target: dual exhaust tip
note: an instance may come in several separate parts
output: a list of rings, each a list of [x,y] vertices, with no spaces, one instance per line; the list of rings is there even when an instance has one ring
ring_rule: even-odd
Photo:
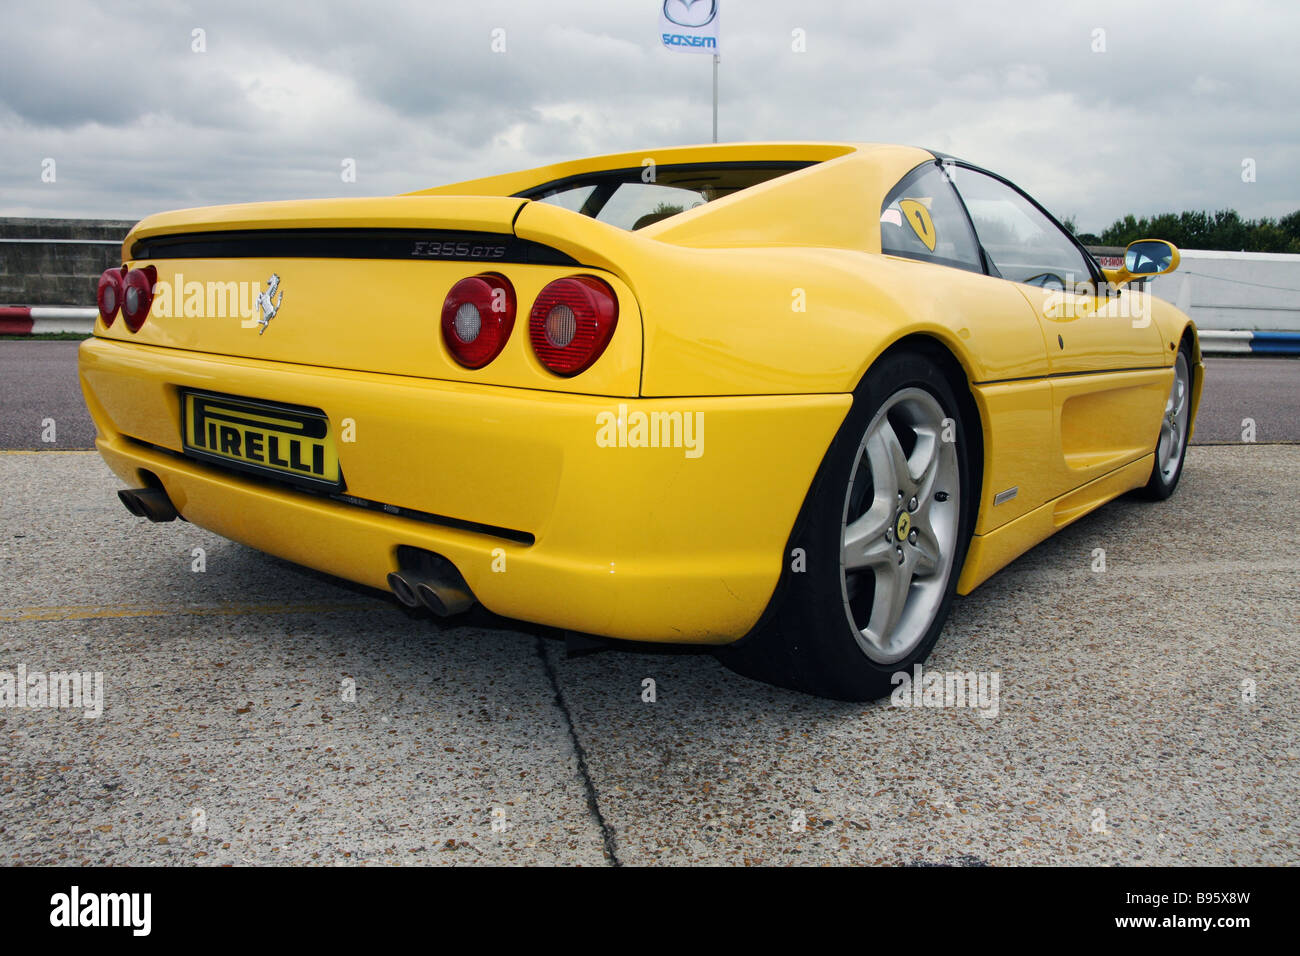
[[[160,488],[146,488],[118,490],[117,495],[129,512],[137,517],[146,518],[152,522],[166,522],[174,520],[180,515],[166,493]]]
[[[395,596],[405,606],[412,608],[424,607],[440,617],[447,617],[463,613],[474,605],[475,600],[467,591],[441,581],[420,578],[407,571],[390,572],[387,577],[388,583]]]
[[[468,611],[477,602],[467,584],[452,562],[440,555],[408,546],[398,546],[399,570],[388,574],[387,583],[400,603],[409,608],[425,608],[440,617],[451,617]]]

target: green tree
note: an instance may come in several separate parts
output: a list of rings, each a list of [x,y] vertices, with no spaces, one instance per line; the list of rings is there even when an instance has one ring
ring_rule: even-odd
[[[1100,245],[1124,246],[1137,239],[1158,238],[1167,240],[1182,248],[1212,250],[1270,252],[1300,252],[1300,209],[1278,220],[1266,217],[1255,220],[1244,219],[1234,210],[1220,210],[1213,212],[1193,210],[1179,213],[1163,213],[1148,217],[1136,217],[1131,214],[1115,221],[1097,237]]]

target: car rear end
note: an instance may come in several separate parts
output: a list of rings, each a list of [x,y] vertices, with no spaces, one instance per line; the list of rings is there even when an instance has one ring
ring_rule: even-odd
[[[514,226],[528,200],[504,197],[411,196],[385,199],[256,204],[170,213],[142,221],[124,243],[123,265],[101,280],[101,315],[80,354],[80,376],[102,456],[133,493],[139,515],[167,518],[169,508],[195,524],[277,556],[450,612],[477,600],[496,613],[583,632],[638,639],[723,643],[751,628],[773,591],[789,526],[842,410],[819,396],[641,398],[643,320],[630,275],[599,255],[518,238]],[[744,487],[776,509],[771,521],[733,504]],[[655,447],[637,442],[637,427],[655,423]],[[610,228],[611,244],[644,241]]]

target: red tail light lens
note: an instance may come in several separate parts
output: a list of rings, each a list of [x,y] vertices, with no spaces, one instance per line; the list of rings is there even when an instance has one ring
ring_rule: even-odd
[[[116,318],[122,303],[123,295],[123,278],[126,271],[124,267],[119,269],[110,269],[103,272],[98,282],[96,297],[99,311],[105,325],[111,327]]]
[[[132,332],[137,332],[145,322],[152,304],[153,292],[156,282],[156,269],[152,266],[148,266],[143,269],[134,269],[127,273],[123,281],[121,312],[125,323]]]
[[[512,286],[504,277],[493,274],[484,274],[461,280],[454,285],[444,301],[441,320],[443,340],[457,362],[465,367],[473,369],[482,368],[494,360],[504,347],[513,328],[516,315],[516,297]]]
[[[529,323],[529,337],[537,357],[548,370],[562,376],[576,375],[592,365],[608,345],[617,323],[618,309],[617,299],[612,289],[601,280],[590,276],[573,276],[554,281],[544,288],[532,306]]]

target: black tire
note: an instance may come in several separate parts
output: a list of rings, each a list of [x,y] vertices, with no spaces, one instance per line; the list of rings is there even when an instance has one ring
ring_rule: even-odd
[[[1175,378],[1170,398],[1160,424],[1161,436],[1158,440],[1152,471],[1147,484],[1134,492],[1134,496],[1148,500],[1166,500],[1173,494],[1182,475],[1191,428],[1192,354],[1190,339],[1185,337],[1181,343],[1175,363]],[[1165,429],[1170,413],[1170,406],[1177,397],[1178,377],[1185,371],[1186,376],[1181,400],[1187,404],[1187,415],[1178,438],[1179,445],[1176,455],[1162,461],[1162,451]]]
[[[718,652],[723,663],[735,671],[763,681],[823,697],[863,702],[888,695],[893,687],[891,676],[926,658],[938,638],[948,614],[969,540],[976,502],[966,455],[966,426],[959,401],[941,365],[920,350],[901,350],[884,355],[866,374],[854,394],[853,405],[826,454],[806,498],[783,561],[784,570],[769,610],[751,634]],[[919,391],[929,395],[943,411],[955,440],[946,460],[947,482],[953,481],[952,457],[956,457],[955,488],[932,487],[935,525],[939,509],[945,509],[946,534],[952,538],[943,585],[934,572],[925,574],[926,604],[910,616],[911,634],[920,635],[904,656],[894,660],[872,659],[871,652],[883,657],[879,646],[868,652],[851,588],[863,595],[866,574],[871,574],[867,605],[880,579],[872,571],[847,576],[841,570],[841,555],[853,502],[880,502],[886,480],[878,491],[865,447],[868,428],[878,428],[880,410],[907,394],[923,405],[926,401]],[[906,526],[897,520],[886,539],[899,551],[908,546],[893,531]],[[901,586],[904,606],[917,594],[916,578]],[[892,430],[907,456],[906,423]],[[889,421],[899,405],[891,404],[882,417]],[[798,571],[797,549],[802,549],[805,565]],[[914,451],[927,438],[913,434]],[[862,489],[864,467],[868,487]],[[955,491],[956,508],[949,506]]]

